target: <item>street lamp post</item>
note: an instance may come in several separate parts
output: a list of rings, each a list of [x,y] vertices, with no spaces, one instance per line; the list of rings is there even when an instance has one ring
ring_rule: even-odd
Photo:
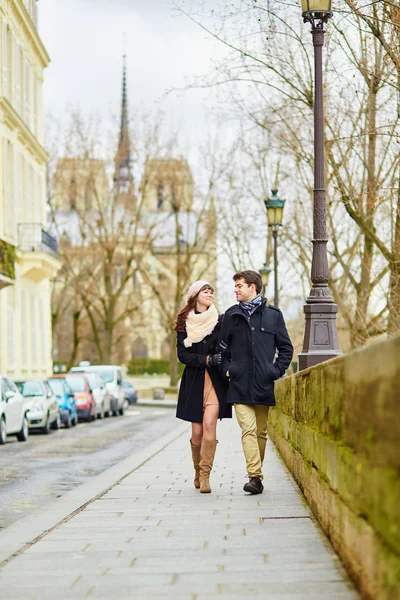
[[[331,6],[331,0],[302,0],[302,15],[305,22],[309,22],[312,27],[311,31],[313,39],[315,76],[314,103],[314,162],[313,245],[311,273],[312,288],[304,306],[305,320],[305,331],[302,351],[299,355],[299,370],[304,369],[329,359],[340,354],[336,322],[337,307],[328,286],[329,276],[327,253],[325,181],[324,172],[324,124],[323,103],[322,52],[325,32],[324,25],[332,15]]]
[[[281,225],[282,227],[283,211],[285,200],[281,200],[278,196],[278,190],[271,190],[272,196],[265,201],[265,206],[267,211],[268,225],[272,230],[274,242],[274,304],[277,308],[279,305],[278,273],[278,230]]]
[[[263,295],[265,298],[266,294],[266,290],[268,285],[269,277],[271,270],[266,266],[265,262],[263,266],[259,271],[262,279],[263,289]]]

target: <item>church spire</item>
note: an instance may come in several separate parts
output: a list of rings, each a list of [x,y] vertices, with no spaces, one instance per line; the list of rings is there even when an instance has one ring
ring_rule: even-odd
[[[126,54],[123,54],[122,96],[120,130],[118,148],[115,158],[115,165],[114,180],[117,195],[131,195],[133,190],[133,178],[131,164],[129,128],[128,115],[127,83],[126,70]]]

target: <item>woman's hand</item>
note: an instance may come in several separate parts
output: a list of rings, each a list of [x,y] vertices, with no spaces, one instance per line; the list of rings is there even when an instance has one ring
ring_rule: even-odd
[[[206,361],[207,366],[212,367],[220,366],[222,363],[222,357],[221,353],[217,353],[212,355],[208,355]]]

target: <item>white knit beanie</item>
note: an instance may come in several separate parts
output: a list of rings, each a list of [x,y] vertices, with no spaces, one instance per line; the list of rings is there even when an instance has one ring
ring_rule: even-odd
[[[199,291],[205,286],[209,286],[213,290],[213,286],[208,282],[203,280],[198,280],[193,283],[190,287],[187,294],[187,302],[194,296],[199,293]]]

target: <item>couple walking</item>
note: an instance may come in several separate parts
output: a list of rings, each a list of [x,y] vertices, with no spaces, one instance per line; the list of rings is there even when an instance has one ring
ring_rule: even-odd
[[[202,280],[194,282],[188,290],[186,305],[178,315],[174,326],[177,333],[177,352],[180,362],[185,365],[178,398],[177,417],[192,423],[191,448],[195,473],[194,486],[204,493],[211,492],[209,479],[216,449],[216,427],[218,418],[232,418],[232,404],[242,432],[242,443],[249,480],[242,489],[252,494],[263,493],[262,470],[267,438],[267,423],[269,407],[275,405],[274,381],[284,375],[294,353],[281,311],[277,308],[267,304],[266,299],[261,296],[262,284],[261,275],[255,271],[247,270],[234,274],[235,293],[238,303],[229,308],[224,315],[219,315],[214,304],[214,290],[211,284]]]

